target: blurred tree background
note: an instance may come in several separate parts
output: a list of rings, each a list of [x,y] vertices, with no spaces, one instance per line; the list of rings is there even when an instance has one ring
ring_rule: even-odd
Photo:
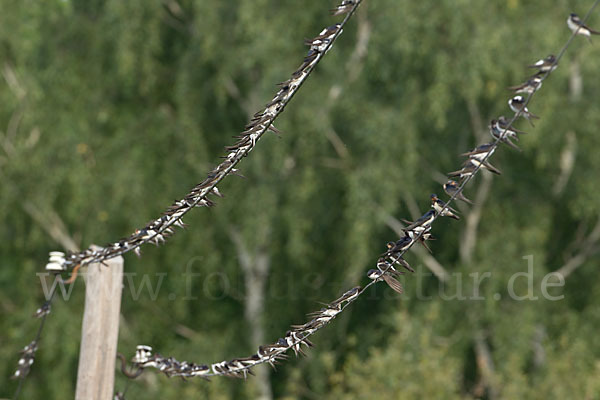
[[[366,0],[341,37],[277,122],[283,136],[267,135],[239,168],[248,179],[229,178],[219,187],[226,197],[215,208],[197,210],[184,220],[191,225],[161,248],[145,247],[140,259],[128,254],[118,349],[130,358],[137,344],[149,344],[164,355],[205,364],[253,354],[259,341],[272,342],[314,310],[356,284],[361,284],[388,240],[396,240],[396,220],[416,218],[429,207],[429,194],[441,192],[445,173],[459,168],[459,154],[488,139],[487,122],[501,114],[510,115],[507,86],[523,82],[529,72],[524,66],[559,50],[570,35],[565,22],[570,11],[583,15],[592,3],[570,0],[426,0],[422,1]],[[1,0],[0,22],[0,238],[0,397],[12,397],[18,350],[31,341],[39,323],[30,316],[44,299],[39,279],[49,251],[119,239],[150,220],[202,179],[254,112],[271,99],[277,82],[287,79],[307,51],[301,42],[335,21],[325,12],[334,2],[287,0],[126,0]],[[404,279],[406,293],[401,297],[379,284],[318,335],[308,357],[289,361],[246,382],[227,379],[183,381],[148,372],[131,384],[127,398],[261,398],[310,399],[600,398],[600,284],[596,282],[600,208],[598,194],[600,102],[600,40],[577,39],[529,107],[542,117],[534,128],[520,121],[518,127],[530,133],[521,139],[522,154],[502,146],[491,161],[504,171],[500,178],[482,172],[465,191],[478,204],[462,207],[462,221],[442,219],[434,226],[433,256],[415,248],[407,257],[419,272]],[[84,290],[80,279],[68,300],[57,299],[46,326],[36,362],[22,392],[22,399],[64,399],[74,395]],[[534,300],[515,300],[507,291],[514,273],[527,272],[531,255]],[[566,285],[548,290],[558,301],[545,300],[540,286],[546,274],[564,268]],[[527,278],[513,279],[516,294],[527,295]],[[145,273],[156,292],[140,289]],[[472,273],[490,273],[477,288]],[[258,270],[264,286],[250,287]],[[126,380],[117,373],[116,389],[123,389]],[[249,291],[261,301],[249,307]],[[597,12],[588,24],[600,28]]]

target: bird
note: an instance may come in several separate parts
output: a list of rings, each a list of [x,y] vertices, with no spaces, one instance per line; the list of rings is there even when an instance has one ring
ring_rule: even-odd
[[[444,189],[447,194],[452,197],[452,196],[456,195],[455,198],[463,201],[469,204],[473,204],[474,203],[463,195],[457,182],[452,180],[448,180],[443,186]]]
[[[526,134],[528,133],[513,127],[511,121],[509,121],[506,117],[502,116],[499,116],[496,125],[499,130],[504,131],[505,131],[506,135],[510,136],[511,137],[517,138],[517,134]]]
[[[463,165],[462,169],[448,173],[448,177],[455,177],[464,178],[475,174],[478,169],[482,168],[486,169],[495,174],[500,175],[501,173],[499,170],[486,161],[485,162],[475,159],[468,159]]]
[[[535,92],[541,88],[542,84],[542,79],[538,76],[533,76],[524,83],[519,85],[508,87],[508,89],[513,91],[516,93],[525,93],[530,94]]]
[[[341,310],[341,304],[338,304],[334,305],[329,305],[326,307],[322,308],[318,311],[312,312],[308,314],[307,315],[307,316],[312,318],[316,317],[325,316],[334,316],[338,314]]]
[[[438,198],[436,194],[431,194],[431,206],[436,212],[442,216],[450,217],[454,219],[459,220],[460,218],[457,211]]]
[[[388,272],[392,275],[393,275],[397,276],[405,274],[403,272],[399,271],[394,267],[393,263],[391,263],[384,258],[379,258],[376,265],[378,270],[384,273]],[[405,262],[407,265],[409,264]]]
[[[395,242],[388,242],[386,245],[388,249],[387,251],[379,256],[385,258],[402,252],[407,250],[412,244],[412,240],[409,236],[405,235],[400,239]]]
[[[468,152],[460,154],[463,156],[467,156],[471,159],[475,159],[482,160],[491,156],[495,152],[496,146],[494,143],[485,143]]]
[[[557,67],[557,62],[556,57],[552,54],[550,54],[550,55],[543,59],[538,60],[538,61],[531,65],[526,66],[529,68],[536,68],[541,72],[545,73],[554,71]]]
[[[426,230],[431,224],[435,218],[435,212],[432,210],[430,210],[414,222],[403,220],[410,225],[403,229],[404,232],[408,232],[413,231],[417,233],[417,234]]]
[[[487,161],[485,161],[477,159],[471,159],[468,161],[477,167],[478,166],[481,168],[487,169],[489,171],[495,174],[500,175],[502,174],[501,171],[492,165]]]
[[[399,275],[403,275],[403,272],[398,271],[394,268],[393,264],[399,265],[411,272],[415,272],[408,262],[403,258],[399,251],[398,253],[392,253],[384,257],[380,257],[377,262],[377,266],[379,270],[384,271],[390,269]],[[386,259],[387,258],[393,262],[391,263]]]
[[[462,169],[448,173],[447,175],[450,177],[457,177],[461,179],[474,175],[476,168],[477,167],[468,160],[466,164]]]
[[[531,119],[539,119],[540,117],[530,112],[525,104],[526,100],[522,96],[518,95],[508,100],[508,104],[512,111],[516,113],[520,112],[520,116],[523,116],[533,127],[534,125]]]
[[[383,272],[377,269],[370,269],[367,274],[369,278],[375,281],[381,280],[383,279],[388,285],[391,288],[398,293],[401,294],[403,293],[403,288],[400,282],[393,277],[389,272]]]
[[[342,296],[331,303],[329,304],[333,307],[338,305],[345,301],[350,302],[357,298],[359,295],[361,291],[361,286],[357,286],[353,288],[342,294]]]
[[[500,123],[499,120],[491,120],[489,127],[491,135],[496,139],[497,139],[519,151],[521,151],[521,149],[513,143],[510,139],[512,137],[518,141],[517,132],[511,129],[508,129],[508,125]]]
[[[596,35],[600,35],[600,32],[592,29],[585,25],[581,20],[577,14],[571,13],[567,20],[567,24],[570,30],[578,35],[586,36],[591,43],[591,36],[592,34]]]
[[[355,1],[353,0],[343,0],[342,3],[333,9],[330,10],[332,16],[335,16],[345,14],[349,12],[352,8],[352,7],[355,3]]]
[[[418,231],[416,230],[406,230],[406,235],[413,241],[418,241],[428,252],[433,253],[429,247],[425,242],[428,240],[432,240],[434,239],[430,232],[432,227],[429,225],[423,229]],[[431,211],[434,216],[432,219],[432,222],[435,217],[435,212]]]
[[[315,45],[324,41],[330,41],[333,37],[339,30],[341,28],[341,24],[338,23],[323,29],[317,36],[312,39],[305,40],[305,44],[310,45]]]

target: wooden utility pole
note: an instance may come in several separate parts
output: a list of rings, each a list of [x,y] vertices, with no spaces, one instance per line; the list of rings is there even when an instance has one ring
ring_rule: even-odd
[[[82,325],[82,331],[75,400],[112,400],[114,395],[114,384],[115,368],[123,274],[123,258],[119,256],[104,262],[108,265],[96,264],[90,264],[83,274],[86,284],[85,306]]]

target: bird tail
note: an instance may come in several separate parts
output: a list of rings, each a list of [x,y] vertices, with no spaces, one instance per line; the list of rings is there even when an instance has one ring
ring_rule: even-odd
[[[459,199],[464,201],[469,204],[473,205],[474,203],[474,202],[467,198],[461,193],[458,197]]]
[[[487,169],[491,172],[495,174],[500,175],[502,174],[501,171],[489,163],[487,162],[486,162],[482,165],[484,165],[486,169]]]
[[[505,138],[505,140],[501,141],[516,150],[520,152],[522,151],[521,149],[507,138]]]
[[[457,215],[451,212],[448,214],[446,215],[456,220],[460,220],[460,217]]]

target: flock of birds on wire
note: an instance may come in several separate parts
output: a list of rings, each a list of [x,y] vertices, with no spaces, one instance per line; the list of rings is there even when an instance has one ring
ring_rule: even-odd
[[[302,64],[289,80],[278,84],[281,88],[264,110],[256,114],[240,135],[234,145],[226,148],[229,153],[223,162],[208,174],[207,178],[193,189],[183,200],[175,202],[164,215],[129,237],[99,250],[89,249],[79,253],[52,252],[46,269],[56,273],[90,262],[101,262],[132,249],[139,255],[139,245],[149,241],[158,245],[174,232],[169,226],[186,227],[180,217],[195,206],[212,206],[214,202],[206,197],[208,193],[223,197],[215,186],[225,175],[238,172],[233,166],[237,157],[246,155],[264,131],[269,130],[280,133],[272,124],[273,119],[282,109],[314,65],[320,55],[331,47],[332,41],[341,33],[342,25],[336,24],[322,30],[318,36],[305,42],[310,49]],[[134,372],[127,372],[125,358],[120,354],[123,374],[134,379],[146,368],[155,368],[169,376],[196,377],[226,376],[244,378],[253,372],[249,369],[257,364],[268,363],[274,366],[279,361],[287,358],[286,352],[291,349],[297,354],[304,354],[302,346],[312,347],[308,337],[329,323],[349,304],[358,298],[364,289],[357,285],[318,311],[308,315],[312,320],[302,325],[293,325],[284,337],[271,344],[260,346],[257,352],[250,357],[233,359],[208,365],[179,361],[171,357],[166,358],[157,353],[153,353],[151,346],[139,345],[131,362],[138,369]],[[397,241],[387,243],[387,249],[378,259],[376,268],[368,271],[367,276],[374,281],[385,281],[395,292],[402,293],[404,288],[397,279],[404,271],[415,272],[402,255],[417,241],[430,251],[426,242],[433,239],[430,226],[438,216],[460,219],[458,213],[435,194],[431,194],[431,209],[415,221],[404,221],[408,224],[403,230],[405,235]],[[469,179],[480,167],[498,175],[502,172],[487,161],[497,148],[497,141],[519,150],[515,143],[524,132],[514,128],[503,115],[489,122],[489,130],[494,141],[480,145],[461,155],[467,158],[460,169],[448,174],[451,179],[442,186],[448,196],[473,204],[462,192],[461,180]],[[508,102],[510,109],[524,118],[533,126],[533,120],[540,118],[531,113],[526,106],[527,101],[521,94],[531,94],[540,89],[544,75],[557,68],[557,59],[553,54],[528,67],[537,69],[537,73],[523,83],[509,88],[516,94]],[[23,349],[14,378],[23,378],[29,373],[38,345],[37,341],[33,341]],[[568,27],[577,34],[589,38],[600,33],[583,24],[577,15],[571,14],[567,21]],[[345,0],[331,11],[332,15],[341,15],[354,11],[361,0]],[[51,311],[48,301],[36,311],[35,317],[44,317]]]
[[[153,353],[151,347],[143,345],[138,346],[132,362],[141,371],[145,368],[155,368],[169,376],[190,377],[199,376],[205,378],[218,375],[243,378],[252,373],[250,367],[266,362],[274,366],[280,360],[287,358],[286,352],[291,349],[297,354],[303,354],[302,346],[312,347],[308,337],[327,324],[333,319],[349,304],[359,297],[364,288],[357,286],[344,293],[341,297],[328,304],[320,310],[308,315],[312,319],[303,325],[293,325],[283,338],[279,338],[275,343],[258,347],[258,351],[250,357],[234,359],[215,363],[210,366],[178,361],[172,357],[166,358],[157,353]],[[403,288],[397,277],[404,274],[403,270],[415,272],[402,255],[417,241],[431,252],[426,242],[433,239],[431,232],[432,223],[438,215],[459,220],[459,213],[433,193],[430,198],[431,202],[431,209],[415,221],[404,221],[407,225],[403,230],[405,235],[397,241],[387,243],[387,249],[379,258],[375,268],[368,271],[367,277],[375,281],[384,281],[396,292],[403,293]],[[494,141],[482,144],[471,150],[462,154],[466,159],[461,168],[447,175],[460,181],[449,180],[443,186],[444,191],[451,197],[473,204],[462,192],[460,180],[471,177],[480,167],[498,175],[502,172],[487,161],[496,149],[498,141],[520,151],[515,143],[524,132],[512,127],[510,122],[504,115],[490,121],[488,128]],[[538,71],[524,83],[507,88],[515,93],[508,101],[508,105],[512,111],[525,119],[534,127],[533,121],[540,118],[530,112],[526,105],[526,99],[519,94],[532,94],[541,88],[543,76],[557,68],[557,59],[553,54],[527,66]],[[579,35],[600,34],[584,25],[574,13],[568,18],[568,26]],[[318,43],[319,37],[306,43]]]

